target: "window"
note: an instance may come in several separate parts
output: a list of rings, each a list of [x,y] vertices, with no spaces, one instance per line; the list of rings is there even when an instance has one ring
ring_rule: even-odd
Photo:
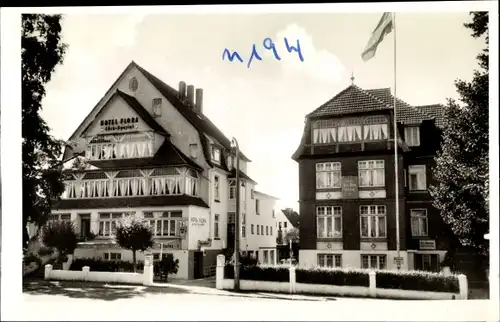
[[[125,217],[125,213],[100,213],[99,216],[99,231],[98,235],[104,237],[109,237],[115,234],[116,228],[117,225],[120,220]]]
[[[118,261],[122,259],[121,254],[122,253],[108,252],[110,253],[107,252],[103,254],[104,256],[104,260],[113,261]]]
[[[211,156],[212,161],[217,164],[220,164],[221,152],[221,151],[218,147],[212,146],[211,153],[212,153]]]
[[[261,231],[261,235],[264,235],[264,226],[262,225],[260,225]]]
[[[260,201],[259,199],[255,199],[256,213],[258,216],[260,213],[260,208],[259,210],[260,206]]]
[[[264,264],[268,264],[268,250],[264,250],[263,253],[264,260]]]
[[[155,98],[152,100],[152,104],[154,116],[161,116],[162,114],[162,99],[160,98]]]
[[[235,181],[230,181],[229,186],[229,199],[235,199],[236,193],[236,185]]]
[[[270,235],[272,236],[273,234],[272,226],[269,227],[270,231]]]
[[[287,222],[283,222],[283,226],[285,230],[287,227]]]
[[[408,170],[409,172],[409,189],[412,191],[423,191],[427,189],[426,186],[426,169],[425,165],[410,165]]]
[[[360,206],[361,225],[361,238],[386,238],[386,205],[371,205],[369,206]]]
[[[254,224],[251,224],[251,233],[253,236],[254,232]]]
[[[182,218],[182,211],[169,211],[167,212],[145,212],[144,217],[149,220],[149,223],[152,228],[153,236],[158,237],[172,237],[179,236],[179,230]]]
[[[382,140],[386,140],[388,137],[388,131],[387,118],[383,116],[369,116],[364,120],[363,131],[363,138],[365,141]]]
[[[433,271],[438,272],[439,270],[439,255],[437,254],[415,254],[414,257],[414,268],[417,270]]]
[[[428,234],[428,227],[427,210],[425,209],[412,209],[410,210],[411,218],[411,228],[412,236],[427,236]]]
[[[251,199],[254,199],[254,189],[251,189]]]
[[[358,161],[359,187],[382,187],[385,185],[385,181],[384,160],[372,160],[368,161]]]
[[[336,206],[320,206],[316,208],[317,218],[317,234],[318,238],[340,238],[342,235],[342,207]]]
[[[259,235],[260,235],[260,225],[256,225],[256,234]]]
[[[329,162],[327,163],[316,163],[316,189],[338,188],[342,187],[341,186],[341,162]]]
[[[189,151],[191,158],[197,158],[198,148],[197,144],[190,144],[189,147]]]
[[[275,211],[276,210],[272,209],[272,218],[276,218],[275,215]]]
[[[341,259],[341,255],[335,254],[318,254],[318,266],[323,267],[331,267],[329,268],[338,267],[342,267]]]
[[[71,214],[51,214],[49,217],[49,221],[70,221],[71,219]]]
[[[220,237],[219,234],[219,214],[215,214],[214,217],[214,238],[217,239]]]
[[[269,235],[269,228],[267,225],[265,228],[266,231],[266,235]]]
[[[270,258],[270,263],[272,266],[275,262],[274,261],[274,250],[270,250],[269,252]]]
[[[143,132],[141,133],[135,133],[108,135],[97,135],[91,139],[86,148],[85,157],[90,160],[98,160],[117,159],[134,158],[151,157],[154,153],[154,137],[153,133]],[[120,126],[135,126],[132,122],[132,118],[121,118],[119,121]],[[135,118],[134,123],[138,122],[138,118]],[[119,122],[117,118],[115,122]],[[104,119],[102,122],[106,122]]]
[[[346,118],[339,120],[332,119],[326,120],[321,120],[313,123],[313,130],[312,132],[314,144],[334,144],[338,142],[358,142],[362,140],[362,126],[363,120],[359,118]]]
[[[386,267],[386,255],[362,255],[362,268],[367,269],[385,269]]]
[[[220,184],[218,176],[214,176],[214,200],[216,201],[220,201],[220,188],[219,184]]]
[[[414,126],[410,127],[405,127],[404,131],[405,137],[405,142],[406,142],[408,146],[419,146],[420,144],[420,134],[419,127],[417,126]]]

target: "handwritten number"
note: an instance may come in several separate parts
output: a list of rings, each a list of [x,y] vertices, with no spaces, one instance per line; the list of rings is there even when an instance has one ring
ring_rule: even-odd
[[[235,58],[238,59],[242,64],[243,62],[243,60],[237,51],[235,51],[232,53],[226,48],[225,48],[222,55],[222,60],[224,60],[227,56],[227,59],[232,63]]]
[[[285,45],[289,53],[290,53],[293,51],[297,52],[298,55],[300,60],[303,62],[304,60],[303,56],[301,51],[300,44],[299,40],[297,40],[297,45],[296,47],[292,46],[288,43],[288,39],[285,37],[284,39]]]
[[[278,54],[276,48],[276,47],[272,39],[270,38],[265,38],[263,42],[263,44],[264,48],[268,50],[272,50],[274,55],[275,59],[279,61],[281,58]]]
[[[262,60],[262,59],[258,53],[256,49],[256,45],[254,44],[253,44],[251,56],[248,62],[247,67],[248,68],[250,68],[251,63],[253,59],[254,58],[260,61]]]

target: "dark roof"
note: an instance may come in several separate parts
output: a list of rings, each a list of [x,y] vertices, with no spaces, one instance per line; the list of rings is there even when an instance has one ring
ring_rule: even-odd
[[[299,221],[300,217],[298,213],[297,212],[290,209],[282,209],[282,211],[285,216],[290,222],[294,228],[299,228]]]
[[[102,160],[89,160],[88,163],[96,167],[104,169],[121,169],[143,167],[142,168],[164,166],[178,166],[185,165],[190,166],[201,171],[204,169],[190,158],[186,156],[170,142],[169,138],[166,138],[164,142],[153,157],[144,158],[128,159]]]
[[[176,206],[193,205],[206,208],[210,208],[202,199],[195,197],[184,195],[179,196],[149,196],[143,197],[121,198],[78,199],[63,199],[54,203],[53,209],[86,209],[109,208],[122,208],[148,206]]]
[[[391,106],[374,96],[355,85],[351,85],[339,93],[322,105],[306,116],[313,117],[331,115],[338,115],[367,112],[377,110],[390,110]]]
[[[444,126],[445,122],[445,117],[446,107],[440,104],[436,104],[432,105],[428,105],[418,106],[415,107],[430,116],[434,118],[437,127],[441,128]]]
[[[218,141],[225,149],[230,150],[231,148],[231,142],[204,114],[196,112],[191,103],[184,99],[181,99],[179,92],[149,72],[138,65],[134,64],[157,89],[166,98],[200,133],[206,134]],[[242,152],[241,154],[243,160],[250,161]],[[203,140],[204,139],[201,134],[199,139]],[[210,162],[209,158],[208,162]]]
[[[251,178],[242,171],[240,169],[239,174],[239,176],[240,178],[248,180],[254,182],[252,183],[256,183],[256,181]],[[234,167],[230,172],[228,176],[229,179],[235,179],[236,177],[236,170]]]
[[[420,124],[424,120],[430,120],[434,118],[426,114],[425,111],[422,111],[398,98],[396,99],[397,115],[397,122],[405,124]],[[380,89],[369,89],[365,91],[369,93],[376,97],[387,105],[393,108],[394,104],[394,95],[391,94],[390,88],[382,88]]]

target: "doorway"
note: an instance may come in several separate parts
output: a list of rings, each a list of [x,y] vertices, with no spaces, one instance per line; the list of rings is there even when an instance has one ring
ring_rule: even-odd
[[[85,240],[90,237],[91,228],[90,221],[90,215],[88,214],[83,214],[81,215],[80,216],[80,224],[81,222],[80,229],[80,237],[84,240]]]
[[[193,275],[194,279],[199,279],[204,277],[203,270],[203,252],[199,251],[195,251],[197,252],[194,252],[194,263],[193,267],[194,269],[194,273]]]

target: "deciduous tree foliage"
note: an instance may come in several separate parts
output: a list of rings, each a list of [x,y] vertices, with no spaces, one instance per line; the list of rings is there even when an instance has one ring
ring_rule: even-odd
[[[44,245],[45,246],[53,250],[57,250],[58,254],[58,262],[62,262],[66,261],[66,256],[72,254],[77,247],[78,239],[73,223],[69,221],[59,220],[46,223],[41,229],[41,240]]]
[[[56,66],[62,63],[66,48],[61,39],[61,15],[22,14],[22,38],[21,43],[22,51],[22,124],[23,208],[23,246],[28,242],[26,226],[29,221],[42,225],[47,221],[51,206],[51,199],[57,199],[63,191],[60,171],[54,168],[62,151],[62,143],[49,134],[49,128],[40,115],[42,108],[42,101],[46,93],[44,87],[50,80]]]
[[[489,230],[489,132],[488,116],[489,100],[488,46],[489,42],[488,33],[488,12],[472,12],[472,22],[463,24],[470,29],[474,38],[485,38],[486,48],[477,56],[480,68],[474,71],[474,76],[471,82],[457,80],[455,84],[460,97],[460,103],[450,99],[446,111],[447,122],[443,130],[443,137],[440,150],[436,158],[436,166],[433,173],[435,179],[438,184],[430,188],[434,200],[434,204],[440,211],[444,222],[448,224],[457,238],[463,246],[474,249],[481,254],[486,254],[489,249],[488,241],[483,237]]]
[[[148,222],[141,217],[137,217],[134,215],[130,215],[118,223],[116,230],[115,240],[119,246],[125,249],[131,250],[133,254],[133,260],[134,272],[136,272],[136,251],[144,251],[153,246],[153,232]]]

